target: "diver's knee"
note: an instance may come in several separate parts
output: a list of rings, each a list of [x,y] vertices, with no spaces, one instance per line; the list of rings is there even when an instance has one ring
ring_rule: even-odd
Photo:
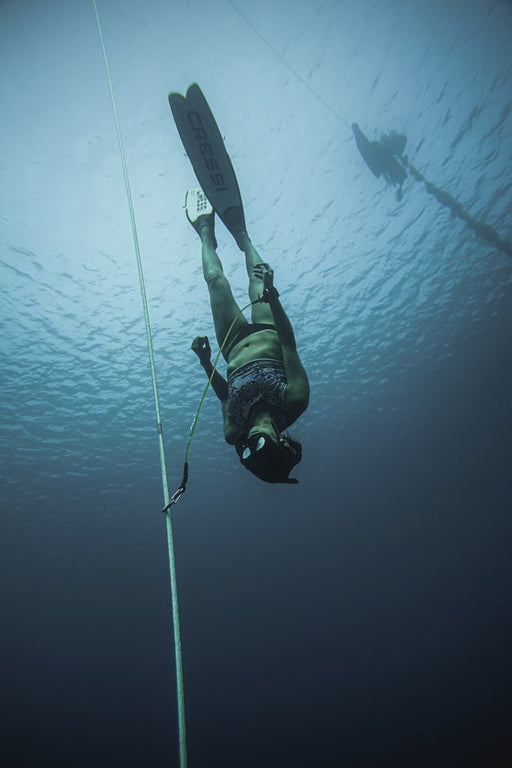
[[[228,286],[228,282],[225,276],[221,271],[217,270],[209,270],[203,275],[210,291],[211,292],[216,292],[224,289]]]

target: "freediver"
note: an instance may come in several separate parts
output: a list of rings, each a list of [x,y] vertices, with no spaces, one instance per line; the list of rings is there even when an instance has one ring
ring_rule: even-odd
[[[383,176],[387,182],[394,186],[398,184],[397,199],[401,201],[403,193],[402,186],[407,177],[407,169],[403,166],[407,164],[407,158],[403,154],[407,140],[404,135],[392,132],[383,136],[380,141],[370,141],[361,130],[357,123],[352,123],[352,128],[358,149],[369,168],[376,177]],[[401,162],[396,159],[400,158]]]
[[[214,227],[214,210],[200,188],[188,191],[186,198],[186,216],[201,238],[203,275],[208,287],[217,341],[221,348],[231,322],[235,324],[222,352],[227,365],[227,380],[215,369],[211,383],[222,407],[224,436],[227,443],[234,445],[243,466],[263,481],[271,483],[298,483],[288,476],[294,466],[301,461],[302,445],[283,433],[307,409],[309,398],[309,384],[306,372],[298,354],[292,325],[279,299],[279,294],[273,283],[273,269],[262,260],[247,234],[244,221],[236,231],[229,227],[240,249],[244,252],[249,284],[249,298],[253,302],[251,324],[243,317],[235,300],[218,255]],[[207,336],[197,336],[191,344],[208,378],[212,375],[211,349]]]

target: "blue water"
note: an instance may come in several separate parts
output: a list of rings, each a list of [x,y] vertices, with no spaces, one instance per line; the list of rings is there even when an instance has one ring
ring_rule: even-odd
[[[512,575],[507,548],[511,502],[512,260],[471,231],[411,177],[400,202],[386,181],[373,177],[357,150],[349,125],[356,120],[371,140],[390,130],[406,133],[408,159],[430,180],[510,243],[512,203],[510,176],[512,136],[512,3],[493,0],[308,0],[124,3],[98,0],[126,151],[152,323],[171,491],[180,482],[184,448],[205,381],[189,345],[195,334],[214,336],[197,237],[183,215],[184,192],[196,183],[171,118],[166,93],[199,82],[217,117],[239,179],[251,238],[275,271],[275,281],[292,322],[311,385],[311,405],[291,432],[304,444],[299,486],[266,487],[244,470],[222,438],[220,404],[209,394],[192,445],[189,486],[174,515],[181,616],[190,766],[338,767],[343,766],[499,766],[511,747],[506,720],[511,612],[505,591]],[[0,189],[2,574],[2,764],[12,766],[177,766],[178,762],[167,560],[155,418],[136,266],[116,136],[92,3],[5,1],[0,4],[1,185]],[[219,252],[239,303],[246,303],[246,278],[240,252],[218,222]]]

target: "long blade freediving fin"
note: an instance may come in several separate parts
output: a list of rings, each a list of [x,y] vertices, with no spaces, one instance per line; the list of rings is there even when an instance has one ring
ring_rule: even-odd
[[[199,86],[195,83],[188,88],[186,96],[174,92],[169,94],[169,102],[175,123],[184,147],[200,185],[214,209],[230,232],[237,238],[237,234],[245,230],[245,219],[239,187],[232,164],[213,114]]]

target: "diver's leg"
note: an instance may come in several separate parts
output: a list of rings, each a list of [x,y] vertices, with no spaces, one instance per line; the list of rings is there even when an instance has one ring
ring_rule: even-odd
[[[224,274],[222,265],[215,248],[215,238],[212,229],[204,225],[200,231],[202,247],[202,258],[203,274],[209,290],[211,306],[217,340],[220,347],[224,341],[227,332],[233,320],[237,318],[229,336],[231,340],[247,322],[242,314],[237,317],[240,308],[234,298],[228,281]]]
[[[247,233],[239,238],[241,247],[245,255],[246,267],[249,280],[249,297],[251,301],[254,301],[263,295],[263,280],[254,276],[254,266],[263,262],[263,260],[252,243]],[[268,303],[259,302],[252,306],[252,322],[259,323],[274,324],[273,317]]]

